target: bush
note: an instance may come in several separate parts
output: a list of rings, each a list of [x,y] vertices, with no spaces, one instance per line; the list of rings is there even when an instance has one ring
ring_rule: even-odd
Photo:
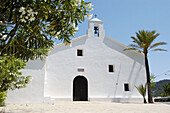
[[[0,92],[0,107],[5,106],[5,100],[7,96],[7,92],[9,91],[2,91],[4,92]]]
[[[26,61],[24,61],[20,59],[13,56],[5,58],[0,58],[0,106],[4,106],[5,104],[5,100],[7,96],[7,94],[9,90],[13,90],[22,88],[26,87],[26,83],[27,84],[30,82],[31,76],[28,76],[22,75],[22,73],[21,69],[25,69],[24,68],[26,65]]]

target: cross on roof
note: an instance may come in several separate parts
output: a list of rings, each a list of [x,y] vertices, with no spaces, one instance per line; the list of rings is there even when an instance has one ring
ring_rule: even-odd
[[[97,17],[96,13],[95,16],[94,14],[95,18]]]

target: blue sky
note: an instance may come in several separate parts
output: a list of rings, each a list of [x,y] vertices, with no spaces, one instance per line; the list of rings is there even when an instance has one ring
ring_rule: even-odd
[[[170,79],[170,26],[170,0],[87,0],[90,1],[94,6],[93,5],[94,10],[90,13],[95,14],[97,14],[97,18],[98,18],[104,22],[104,27],[106,34],[106,36],[108,36],[126,45],[128,45],[132,43],[131,36],[135,36],[135,32],[139,31],[140,30],[156,30],[161,35],[154,41],[157,42],[163,41],[168,43],[168,45],[161,47],[168,50],[168,52],[151,52],[149,55],[150,69],[151,73],[155,74],[157,76],[155,80],[156,81],[164,79]],[[77,33],[76,34],[77,37],[84,35],[85,35],[88,28],[88,20],[83,21],[85,22],[79,24],[79,29]]]

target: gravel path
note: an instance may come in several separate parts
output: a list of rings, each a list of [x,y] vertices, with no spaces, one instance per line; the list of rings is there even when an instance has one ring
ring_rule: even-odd
[[[170,105],[168,104],[157,103],[155,104],[143,104],[125,103],[120,103],[102,102],[58,102],[53,105],[51,104],[27,104],[29,105],[23,104],[8,104],[4,109],[5,113],[170,113]]]

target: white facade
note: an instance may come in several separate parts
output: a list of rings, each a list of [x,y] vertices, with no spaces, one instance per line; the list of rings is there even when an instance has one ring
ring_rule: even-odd
[[[57,45],[50,53],[48,57],[43,61],[38,60],[34,61],[29,61],[26,67],[23,71],[23,75],[31,75],[33,78],[31,83],[26,88],[17,90],[10,92],[7,99],[7,103],[45,103],[55,101],[73,101],[76,95],[81,95],[83,94],[78,94],[73,89],[80,90],[75,87],[83,87],[81,81],[78,83],[78,81],[75,83],[80,85],[76,86],[74,83],[75,79],[77,76],[82,79],[82,77],[85,78],[87,83],[85,87],[88,91],[81,91],[87,93],[87,101],[102,101],[125,102],[143,102],[142,96],[139,93],[135,87],[146,82],[145,77],[145,72],[144,59],[143,55],[135,51],[122,51],[127,47],[109,37],[105,36],[105,32],[103,28],[103,22],[96,18],[89,21],[89,27],[87,35],[82,36],[72,40],[71,46],[66,46],[62,44]],[[82,56],[77,56],[77,50],[80,50],[82,52]],[[97,32],[94,36],[94,26],[98,28]],[[111,71],[114,72],[109,72],[109,65],[111,65]]]

